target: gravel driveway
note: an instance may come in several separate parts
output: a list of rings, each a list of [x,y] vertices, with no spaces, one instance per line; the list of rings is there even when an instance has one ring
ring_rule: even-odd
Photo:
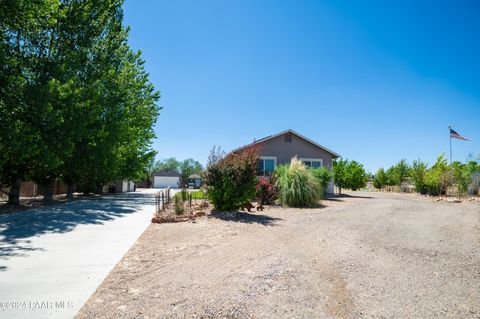
[[[80,311],[77,318],[195,318],[480,318],[480,202],[455,203],[437,202],[419,196],[381,193],[348,193],[352,196],[322,202],[326,207],[311,209],[294,209],[270,208],[259,214],[243,214],[238,217],[202,218],[190,223],[151,225]]]

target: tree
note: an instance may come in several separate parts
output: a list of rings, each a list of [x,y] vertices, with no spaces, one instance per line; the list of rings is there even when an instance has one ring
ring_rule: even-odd
[[[471,159],[466,163],[465,168],[467,171],[470,177],[470,184],[469,182],[470,191],[472,195],[476,195],[479,191],[480,185],[480,155],[477,160],[473,159]]]
[[[185,184],[189,176],[193,174],[198,174],[200,175],[202,173],[203,169],[202,165],[197,161],[191,158],[189,158],[184,160],[179,163],[179,168],[182,179]]]
[[[459,196],[463,195],[467,193],[469,184],[471,179],[471,174],[466,165],[458,161],[455,161],[450,165],[452,173],[453,181],[457,188],[457,191]]]
[[[392,166],[388,168],[386,172],[386,185],[391,186],[398,185],[397,174],[395,166]]]
[[[338,159],[340,160],[335,160],[333,164],[334,180],[335,185],[339,188],[340,195],[342,188],[345,188],[353,190],[357,190],[361,188],[365,187],[368,180],[367,174],[363,167],[363,165],[353,160],[349,161],[346,159]]]
[[[426,174],[425,177],[425,185],[427,189],[428,195],[441,195],[445,194],[447,188],[451,183],[451,174],[447,160],[444,157],[444,153],[438,157],[436,162]]]
[[[0,184],[9,187],[8,197],[8,204],[18,205],[21,181],[27,177],[36,161],[44,155],[47,161],[50,157],[50,153],[44,154],[43,139],[38,127],[47,128],[51,123],[51,119],[57,117],[48,106],[48,101],[45,96],[49,89],[49,84],[46,70],[50,45],[51,30],[56,24],[56,20],[60,11],[59,1],[52,0],[48,1],[1,1],[0,7],[0,71]],[[59,162],[53,159],[51,165],[56,166]]]
[[[419,159],[420,160],[414,160],[410,171],[410,175],[413,181],[416,191],[422,194],[425,194],[427,190],[426,187],[425,180],[428,169],[428,167],[427,163],[423,162]]]
[[[400,187],[402,187],[402,185],[407,179],[409,175],[410,168],[406,160],[402,158],[394,167],[394,184]]]
[[[86,4],[82,15],[88,20],[94,14],[97,18],[92,29],[88,24],[83,34],[92,35],[92,41],[87,43],[85,51],[86,55],[82,57],[87,67],[83,71],[80,83],[81,87],[81,99],[82,129],[78,135],[74,150],[65,165],[62,176],[67,183],[76,182],[84,192],[98,191],[104,183],[119,179],[140,179],[155,153],[151,148],[151,141],[154,136],[153,127],[160,110],[156,103],[160,95],[153,88],[144,69],[144,62],[141,58],[141,52],[132,51],[127,42],[129,29],[123,26],[122,0],[103,1],[93,0],[91,4],[80,1],[81,5]],[[73,15],[79,15],[78,8],[72,7]]]
[[[334,183],[339,189],[339,194],[341,194],[342,188],[348,188],[348,176],[347,172],[348,160],[340,158],[341,159],[335,160],[333,162],[333,167]]]
[[[388,178],[384,168],[379,168],[381,169],[378,169],[373,179],[373,183],[374,187],[381,190],[384,186],[388,185]]]
[[[0,68],[0,131],[2,138],[0,145],[0,184],[10,186],[9,203],[17,204],[21,179],[31,178],[45,188],[45,200],[51,199],[52,182],[57,178],[62,178],[69,186],[69,197],[75,184],[88,191],[114,179],[135,179],[142,174],[151,159],[155,154],[151,148],[151,141],[154,136],[153,127],[160,109],[156,104],[159,96],[149,81],[140,52],[132,51],[127,42],[129,29],[123,26],[122,0],[47,0],[43,1],[8,1],[0,3],[0,57],[3,62]]]
[[[348,164],[346,168],[347,176],[347,188],[354,190],[354,191],[365,187],[368,180],[368,177],[366,172],[364,169],[363,165],[353,160],[348,163]]]
[[[158,160],[155,164],[155,170],[157,171],[166,169],[173,170],[180,172],[180,163],[176,158],[172,157],[159,161]]]

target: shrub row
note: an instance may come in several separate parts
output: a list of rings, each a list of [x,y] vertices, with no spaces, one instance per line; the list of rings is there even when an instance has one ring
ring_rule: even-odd
[[[403,192],[409,185],[413,185],[415,189],[418,193],[432,195],[432,196],[445,195],[447,191],[450,187],[454,187],[458,195],[461,196],[466,194],[477,195],[479,191],[480,181],[480,161],[471,159],[465,163],[457,161],[449,164],[443,153],[430,168],[427,163],[420,160],[415,160],[410,166],[406,160],[402,160],[386,170],[381,167],[375,174],[373,180],[373,185],[378,189],[382,189],[388,186],[399,186]]]

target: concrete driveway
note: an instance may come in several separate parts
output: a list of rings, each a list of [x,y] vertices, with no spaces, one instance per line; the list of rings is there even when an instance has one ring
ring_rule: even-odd
[[[0,216],[0,318],[72,318],[88,298],[147,227],[154,211],[155,204],[153,195],[156,190],[143,190],[135,192],[106,196],[99,199],[82,200]]]

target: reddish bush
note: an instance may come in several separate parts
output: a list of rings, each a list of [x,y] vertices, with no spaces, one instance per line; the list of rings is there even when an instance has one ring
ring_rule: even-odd
[[[252,199],[255,195],[256,171],[256,167],[259,151],[259,146],[248,146],[240,150],[226,155],[222,152],[214,148],[210,155],[206,171],[204,174],[204,181],[206,185],[209,199],[216,210],[223,211],[231,211],[238,210],[244,204]]]
[[[256,196],[261,199],[260,200],[261,205],[270,204],[272,204],[278,197],[278,191],[275,185],[274,177],[273,176],[271,177],[260,177],[257,183],[256,188]]]

